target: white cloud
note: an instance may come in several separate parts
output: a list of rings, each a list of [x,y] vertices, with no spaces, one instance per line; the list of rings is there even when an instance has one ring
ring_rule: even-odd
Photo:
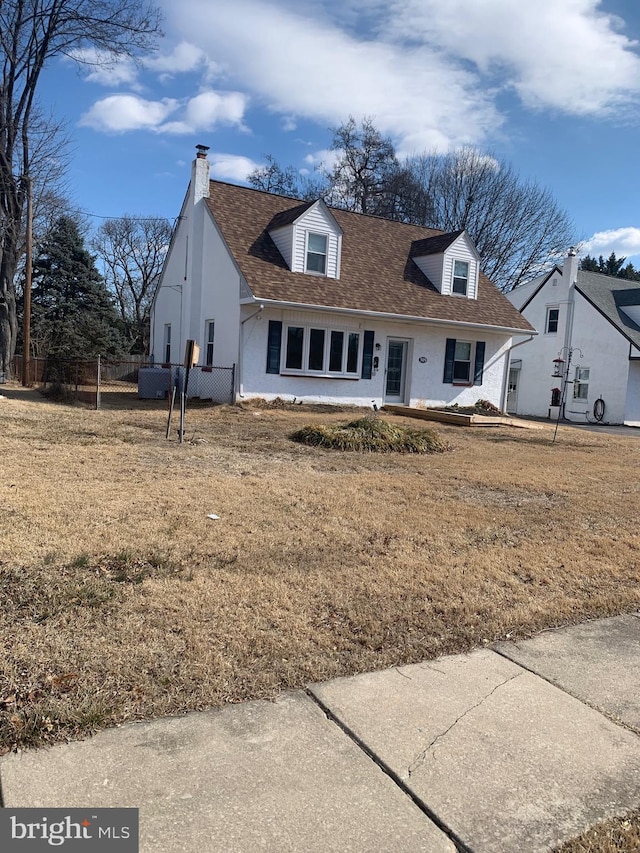
[[[389,32],[400,42],[410,39],[419,41],[427,48],[445,50],[447,54],[473,63],[481,74],[499,76],[499,85],[514,89],[527,107],[548,107],[571,114],[594,115],[609,112],[636,98],[640,89],[640,58],[637,52],[638,44],[620,32],[621,20],[600,10],[601,0],[537,0],[533,3],[504,0],[446,0],[394,0],[389,9]]]
[[[184,0],[178,5],[164,1],[169,28],[222,63],[243,88],[256,93],[272,111],[333,124],[343,121],[349,114],[372,116],[380,130],[402,140],[404,151],[477,142],[502,123],[491,98],[478,89],[476,76],[440,52],[425,50],[423,45],[402,45],[371,40],[340,29],[321,7],[302,3],[299,12],[265,0],[219,0],[213,8],[207,0]]]
[[[228,180],[234,182],[246,182],[247,175],[260,165],[247,157],[230,154],[212,154],[209,152],[208,160],[209,159],[212,176],[221,180]]]
[[[246,96],[236,92],[222,93],[207,90],[182,104],[177,100],[168,98],[152,101],[131,94],[113,95],[97,101],[81,118],[80,124],[104,132],[119,133],[143,129],[172,134],[188,134],[204,130],[213,130],[218,124],[243,126],[242,121],[246,105]],[[182,105],[182,114],[171,121],[166,120],[175,114]]]
[[[640,227],[629,226],[620,228],[597,232],[580,246],[581,255],[589,254],[596,257],[601,255],[606,258],[613,252],[619,257],[631,257],[640,255]]]
[[[340,151],[328,149],[321,149],[304,156],[304,162],[315,168],[321,166],[329,170],[335,165],[340,158]]]
[[[70,57],[79,64],[85,73],[84,80],[113,88],[123,84],[133,85],[137,77],[137,69],[135,64],[130,58],[119,56],[111,52],[91,47],[74,50]]]
[[[246,105],[246,97],[239,92],[221,93],[209,91],[201,93],[188,101],[181,119],[159,126],[158,131],[176,134],[185,134],[207,130],[213,130],[217,124],[243,126],[242,121]]]
[[[178,107],[178,101],[171,99],[164,99],[160,101],[149,101],[135,95],[111,95],[96,102],[80,119],[80,124],[101,131],[116,133],[146,129],[156,129]]]
[[[217,64],[209,59],[204,50],[186,41],[180,41],[170,53],[150,57],[144,60],[144,66],[149,69],[163,73],[169,76],[179,73],[193,72],[204,66],[211,75],[218,70]]]
[[[246,97],[239,92],[232,92],[221,94],[214,91],[208,91],[201,93],[190,100],[186,109],[186,120],[191,123],[194,129],[207,129],[217,123],[234,124],[241,124],[246,106]]]
[[[601,11],[601,0],[538,0],[534,3],[498,0],[326,0],[218,0],[214,9],[208,0],[183,0],[179,5],[163,0],[170,29],[215,58],[238,83],[274,112],[336,125],[348,116],[371,116],[379,130],[393,136],[400,155],[435,148],[482,144],[499,130],[505,119],[497,106],[500,93],[515,92],[526,108],[550,109],[570,114],[602,116],[635,102],[640,92],[640,60],[636,43],[621,31],[621,20]]]

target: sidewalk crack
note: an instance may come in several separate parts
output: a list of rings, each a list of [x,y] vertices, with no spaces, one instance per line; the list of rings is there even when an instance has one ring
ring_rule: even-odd
[[[437,743],[449,734],[449,732],[471,712],[482,705],[488,699],[501,687],[524,674],[524,672],[518,672],[498,684],[488,693],[473,705],[468,708],[457,718],[442,732],[435,737],[425,748],[418,753],[408,768],[408,778],[423,764],[430,750],[434,748]]]

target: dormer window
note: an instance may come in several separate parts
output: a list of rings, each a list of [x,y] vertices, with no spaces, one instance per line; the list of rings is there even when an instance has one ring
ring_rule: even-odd
[[[468,287],[469,275],[469,263],[465,261],[455,260],[454,265],[452,293],[466,296]]]
[[[327,267],[327,235],[318,233],[308,232],[307,239],[306,266],[306,272],[308,272],[325,275]]]

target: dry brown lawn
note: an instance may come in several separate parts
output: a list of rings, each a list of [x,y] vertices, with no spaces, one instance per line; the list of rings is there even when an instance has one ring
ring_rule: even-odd
[[[107,725],[267,696],[314,681],[462,651],[505,637],[524,637],[542,628],[639,608],[640,440],[561,427],[554,445],[550,425],[537,430],[436,428],[454,451],[429,456],[343,453],[295,444],[287,436],[304,425],[348,420],[354,414],[306,408],[193,407],[188,411],[186,444],[165,440],[166,408],[136,401],[97,412],[49,403],[36,392],[4,387],[0,410],[0,750],[77,737]]]
[[[556,853],[638,853],[640,849],[640,810],[636,810],[623,817],[613,819],[596,825],[583,835],[557,848]]]

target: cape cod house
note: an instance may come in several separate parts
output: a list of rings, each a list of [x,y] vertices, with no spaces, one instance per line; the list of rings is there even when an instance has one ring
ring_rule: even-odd
[[[307,202],[211,180],[205,146],[199,146],[190,182],[152,307],[151,354],[156,364],[181,363],[187,338],[198,341],[203,368],[235,365],[234,399],[261,397],[359,405],[391,403],[413,405],[474,404],[480,397],[504,408],[509,351],[515,336],[530,335],[531,325],[480,271],[478,254],[465,231],[448,233],[328,207],[322,200]],[[189,392],[198,395],[197,384]]]
[[[538,336],[511,351],[508,409],[514,413],[555,418],[559,414],[571,422],[600,421],[640,426],[640,283],[580,270],[577,256],[572,250],[562,264],[507,294],[510,301],[539,332]]]

